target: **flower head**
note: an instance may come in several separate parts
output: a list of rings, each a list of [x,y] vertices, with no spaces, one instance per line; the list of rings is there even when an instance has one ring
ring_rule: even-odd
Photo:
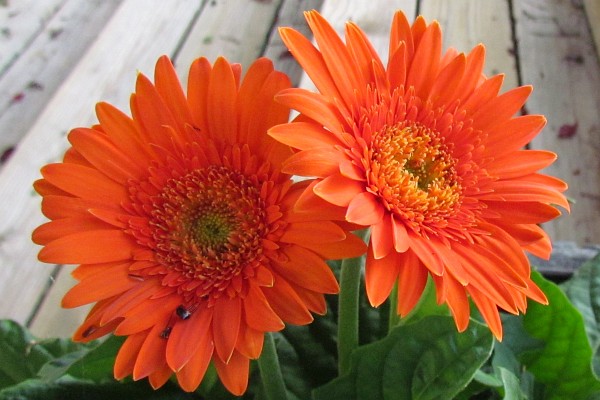
[[[538,225],[560,215],[554,204],[569,209],[562,192],[567,189],[564,182],[537,172],[555,161],[555,153],[522,149],[545,125],[545,117],[538,115],[515,116],[532,90],[528,85],[499,94],[503,76],[483,76],[484,46],[478,45],[467,55],[451,49],[442,55],[442,35],[437,21],[429,24],[419,16],[411,26],[402,12],[396,12],[392,23],[387,66],[382,62],[362,30],[352,22],[346,25],[345,44],[319,13],[315,11],[305,14],[319,49],[299,33],[289,28],[279,30],[284,42],[315,84],[318,94],[302,89],[287,89],[278,95],[279,102],[302,113],[294,122],[271,128],[270,135],[298,150],[283,166],[286,172],[315,178],[297,206],[298,210],[315,197],[344,209],[346,221],[371,228],[366,267],[366,290],[371,303],[376,307],[389,296],[394,285],[398,283],[398,313],[404,315],[411,311],[422,293],[429,276],[435,281],[438,303],[447,303],[460,330],[465,330],[469,321],[469,296],[483,315],[496,337],[503,337],[498,307],[514,314],[525,311],[527,298],[546,304],[546,297],[530,278],[530,267],[524,251],[548,258],[550,250],[550,239]]]
[[[274,70],[270,61],[261,58],[252,65],[240,83],[241,69],[220,57],[213,66],[205,59],[197,59],[190,68],[187,96],[183,93],[170,60],[164,56],[157,63],[154,84],[140,73],[131,101],[132,119],[105,102],[97,105],[98,126],[71,130],[69,137],[71,145],[62,163],[46,165],[35,188],[43,196],[42,211],[51,220],[34,231],[33,240],[44,246],[38,257],[48,263],[80,264],[72,274],[80,281],[63,298],[65,308],[96,303],[73,338],[86,342],[111,332],[127,337],[117,356],[114,370],[117,380],[131,374],[135,380],[147,377],[154,388],[162,386],[174,372],[183,390],[195,391],[212,360],[224,385],[234,394],[242,394],[247,386],[249,361],[260,355],[265,332],[281,330],[285,323],[306,324],[312,321],[311,312],[325,313],[324,293],[336,293],[339,286],[323,258],[354,257],[365,251],[364,243],[332,220],[344,216],[324,201],[319,210],[298,213],[292,207],[308,184],[292,182],[291,176],[280,171],[282,161],[291,154],[291,149],[265,134],[270,127],[287,121],[289,109],[274,102],[275,93],[290,86],[287,76]]]

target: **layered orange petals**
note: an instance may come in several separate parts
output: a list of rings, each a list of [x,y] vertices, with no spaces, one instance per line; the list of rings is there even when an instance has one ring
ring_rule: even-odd
[[[117,356],[114,369],[115,378],[148,379],[153,388],[161,387],[174,373],[182,389],[192,392],[199,386],[211,361],[225,387],[235,395],[243,394],[248,384],[249,360],[260,357],[265,333],[282,330],[285,323],[306,324],[313,320],[312,314],[326,312],[324,294],[338,292],[338,284],[324,258],[358,257],[366,251],[366,245],[349,231],[343,209],[318,199],[323,208],[303,210],[295,207],[307,186],[283,171],[283,163],[297,147],[308,147],[327,139],[328,130],[308,128],[304,140],[296,140],[284,126],[269,137],[267,130],[288,121],[289,108],[273,100],[277,93],[290,87],[288,76],[274,70],[269,59],[256,60],[242,80],[241,68],[220,58],[212,65],[205,59],[197,60],[191,65],[187,93],[182,90],[170,59],[163,57],[157,62],[154,82],[140,74],[131,101],[131,118],[107,103],[99,103],[96,110],[100,124],[92,128],[76,128],[68,135],[71,146],[61,163],[46,165],[35,188],[43,197],[42,212],[51,220],[34,231],[32,240],[43,246],[38,258],[46,263],[79,264],[72,275],[80,282],[65,295],[62,306],[71,307],[96,303],[73,338],[85,342],[110,333],[127,337]],[[302,167],[288,162],[286,169],[302,168],[327,174],[328,168],[319,162]],[[309,151],[327,151],[320,147],[298,154],[300,165],[319,156]],[[338,162],[347,158],[332,147],[344,143],[338,137],[327,144]],[[273,137],[290,139],[288,144],[278,143]]]
[[[503,336],[497,308],[513,313],[524,312],[527,298],[544,303],[544,296],[530,279],[529,265],[524,252],[547,256],[550,250],[548,236],[536,225],[561,215],[556,206],[570,209],[563,193],[567,188],[563,181],[538,173],[556,160],[556,155],[545,151],[520,149],[539,133],[547,121],[540,115],[516,116],[533,89],[528,85],[500,93],[503,76],[486,77],[482,75],[486,48],[479,44],[467,55],[451,49],[442,55],[442,34],[438,22],[428,24],[421,16],[411,25],[401,12],[395,12],[390,33],[388,64],[384,66],[363,32],[353,23],[348,23],[344,42],[318,12],[312,10],[305,15],[319,49],[292,28],[281,29],[283,41],[314,82],[319,94],[300,89],[285,90],[276,100],[302,113],[293,122],[272,128],[273,137],[296,148],[298,152],[285,162],[285,169],[291,173],[314,178],[298,207],[306,209],[308,204],[317,205],[312,196],[344,210],[347,222],[371,228],[366,268],[367,294],[372,305],[382,304],[398,283],[398,312],[404,316],[415,306],[430,275],[435,282],[438,301],[447,303],[461,331],[467,327],[470,315],[468,295],[472,298],[497,338]]]

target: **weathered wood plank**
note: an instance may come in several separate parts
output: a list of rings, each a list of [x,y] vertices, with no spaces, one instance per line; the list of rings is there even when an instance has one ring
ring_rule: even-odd
[[[30,242],[30,232],[43,221],[39,208],[39,197],[32,192],[31,183],[39,177],[39,168],[46,163],[58,160],[66,147],[65,133],[72,127],[90,125],[94,120],[94,104],[99,100],[106,100],[123,109],[127,109],[129,95],[133,88],[136,70],[152,73],[155,61],[162,54],[168,54],[175,49],[186,29],[190,25],[200,6],[197,0],[182,0],[175,2],[164,2],[160,0],[128,0],[123,2],[96,41],[62,85],[15,152],[0,175],[0,252],[0,291],[4,295],[0,307],[0,317],[25,322],[30,314],[46,284],[53,267],[37,262],[35,256],[39,248]]]
[[[0,162],[6,159],[12,150],[33,124],[38,116],[55,92],[93,40],[97,37],[98,33],[106,24],[121,0],[91,0],[83,2],[79,0],[68,0],[45,24],[43,28],[27,47],[19,50],[23,53],[5,69],[0,78],[0,152]],[[39,1],[35,4],[47,4],[47,1]]]
[[[33,0],[12,1],[4,0],[0,2],[0,76],[6,69],[29,45],[43,30],[49,20],[57,13],[67,0],[49,0],[45,1]]]
[[[600,1],[596,0],[583,0],[584,5],[588,21],[594,40],[596,48],[596,54],[600,62]]]
[[[249,66],[255,59],[261,55],[280,6],[283,0],[271,0],[267,1],[246,1],[242,7],[238,1],[215,1],[208,2],[185,41],[177,56],[177,69],[182,83],[187,81],[188,68],[192,61],[201,56],[208,58],[211,62],[220,56],[224,56],[231,62],[241,63],[243,67]]]
[[[554,240],[574,241],[581,246],[599,243],[600,232],[600,124],[598,117],[600,106],[600,69],[584,11],[580,3],[555,0],[521,0],[514,3],[514,8],[522,81],[534,85],[535,90],[527,105],[528,112],[544,114],[548,119],[548,127],[532,142],[532,147],[551,150],[558,154],[558,161],[546,169],[546,173],[565,179],[570,185],[567,195],[575,200],[571,215],[566,215],[547,225],[546,229]]]
[[[486,47],[486,62],[484,72],[489,76],[504,72],[505,76],[503,89],[518,87],[518,75],[516,65],[515,51],[512,37],[510,9],[508,0],[485,1],[475,0],[422,0],[418,11],[428,20],[437,19],[442,27],[445,47],[454,47],[460,52],[468,53],[476,44],[483,43]]]

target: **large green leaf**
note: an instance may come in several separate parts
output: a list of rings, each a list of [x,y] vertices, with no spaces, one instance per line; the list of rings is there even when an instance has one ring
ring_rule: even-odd
[[[169,384],[157,391],[153,390],[146,381],[122,383],[117,382],[101,384],[64,379],[58,382],[45,382],[38,379],[30,379],[0,391],[0,400],[99,400],[114,399],[143,400],[184,400],[201,399],[197,395],[184,392],[174,385]]]
[[[124,340],[123,337],[112,336],[103,341],[98,341],[87,348],[72,352],[47,362],[40,370],[37,374],[39,378],[48,382],[55,381],[66,375],[79,379],[98,383],[113,382],[113,370],[115,358],[118,351]]]
[[[583,264],[577,271],[572,278],[561,285],[567,296],[575,307],[581,312],[584,320],[587,335],[594,353],[593,362],[594,371],[600,375],[600,359],[599,355],[600,349],[600,254],[593,259]]]
[[[472,320],[466,332],[458,333],[452,318],[443,316],[432,316],[421,319],[413,324],[401,325],[392,330],[388,336],[377,342],[362,346],[353,353],[350,373],[334,380],[312,392],[315,400],[354,399],[394,399],[411,400],[450,399],[469,383],[480,366],[484,363],[491,353],[493,341],[488,327]]]
[[[8,320],[0,320],[0,389],[16,384],[30,378],[34,378],[42,366],[48,362],[67,353],[85,349],[86,345],[78,344],[74,343],[67,339],[55,339],[41,340],[37,338],[24,328],[15,322]]]
[[[587,337],[583,319],[580,313],[569,301],[559,287],[541,277],[538,273],[534,272],[532,278],[544,292],[549,299],[550,305],[546,306],[531,301],[526,314],[523,319],[523,325],[528,334],[537,339],[544,341],[545,345],[542,349],[537,349],[524,352],[521,358],[523,363],[535,377],[536,381],[543,383],[546,388],[543,396],[544,400],[587,399],[600,393],[600,383],[593,373],[591,365],[592,351]]]

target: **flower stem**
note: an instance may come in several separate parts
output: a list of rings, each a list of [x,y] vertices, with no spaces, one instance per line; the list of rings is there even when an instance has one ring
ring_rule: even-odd
[[[287,394],[280,367],[272,332],[266,332],[262,353],[258,360],[258,364],[265,394],[267,399],[272,400],[287,399]]]
[[[350,369],[350,364],[351,354],[358,346],[359,340],[358,325],[359,293],[361,277],[362,256],[357,258],[343,259],[341,267],[339,303],[338,310],[338,371],[340,376],[346,374]],[[367,229],[361,232],[364,239]]]
[[[396,282],[389,297],[389,309],[388,328],[388,332],[397,326],[400,321],[400,317],[399,317],[397,309],[398,299],[398,283]]]

